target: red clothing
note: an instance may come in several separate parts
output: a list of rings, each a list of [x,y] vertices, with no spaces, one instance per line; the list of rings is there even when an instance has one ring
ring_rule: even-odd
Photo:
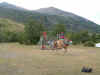
[[[69,44],[65,44],[65,46],[69,46]]]

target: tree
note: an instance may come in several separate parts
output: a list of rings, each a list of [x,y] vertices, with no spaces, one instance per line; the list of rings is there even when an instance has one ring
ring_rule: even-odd
[[[100,41],[100,34],[93,33],[91,36],[91,41],[93,41],[95,43],[99,43]]]
[[[28,44],[37,44],[38,40],[39,41],[41,34],[44,30],[44,26],[37,21],[31,20],[26,24],[28,25],[25,25],[25,32]]]
[[[90,40],[89,32],[87,31],[81,31],[80,34],[81,37],[80,38],[81,42],[84,43]]]
[[[80,33],[72,33],[71,36],[71,38],[73,42],[73,44],[80,44],[81,42],[81,38],[82,40]]]
[[[73,43],[78,44],[82,44],[86,42],[91,40],[90,36],[88,32],[89,31],[79,31],[81,32],[73,33],[71,37],[71,38],[73,41]]]
[[[59,33],[62,32],[66,33],[66,25],[64,24],[56,24],[52,29],[52,34],[55,35],[57,34],[55,33]]]

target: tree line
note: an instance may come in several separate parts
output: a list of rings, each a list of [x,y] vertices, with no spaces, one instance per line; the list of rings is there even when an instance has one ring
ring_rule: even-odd
[[[51,29],[49,29],[40,22],[40,21],[31,20],[29,21],[25,24],[25,27],[23,32],[17,32],[19,31],[13,32],[0,29],[0,42],[18,42],[22,44],[26,44],[28,45],[33,44],[37,44],[40,39],[41,36],[43,31],[46,31],[48,35],[49,36],[51,36],[48,38],[52,37],[50,38],[55,37],[56,39],[56,33],[59,32],[64,32],[65,36],[66,37],[71,40],[72,40],[74,45],[81,44],[83,44],[85,46],[94,46],[94,44],[100,42],[100,32],[99,34],[95,33],[90,33],[86,30],[78,32],[70,32],[66,30],[68,29],[65,24],[61,24],[61,23],[54,25],[53,24]]]

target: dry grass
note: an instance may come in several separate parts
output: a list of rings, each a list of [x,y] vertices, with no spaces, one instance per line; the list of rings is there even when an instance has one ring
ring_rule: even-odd
[[[3,43],[1,44],[0,45],[0,75],[88,75],[87,73],[83,73],[81,72],[81,68],[84,66],[88,66],[93,67],[93,73],[89,73],[92,75],[99,75],[100,73],[100,48],[85,47],[79,46],[70,46],[69,49],[68,53],[66,53],[63,57],[63,51],[59,51],[57,52],[49,50],[50,51],[46,50],[42,51],[41,49],[40,51],[38,46],[28,46],[22,45],[15,43]]]

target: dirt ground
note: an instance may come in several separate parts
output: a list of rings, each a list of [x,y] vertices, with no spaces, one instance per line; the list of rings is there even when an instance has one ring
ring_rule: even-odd
[[[21,45],[17,43],[4,43],[0,44],[0,75],[100,75],[100,48],[85,47],[81,46],[70,46],[67,53],[64,55],[63,56],[64,51],[62,50],[57,51],[47,50],[40,50],[39,46],[35,46],[31,45],[32,46]],[[82,73],[81,70],[83,66],[91,67],[93,68],[93,72],[91,73]]]

